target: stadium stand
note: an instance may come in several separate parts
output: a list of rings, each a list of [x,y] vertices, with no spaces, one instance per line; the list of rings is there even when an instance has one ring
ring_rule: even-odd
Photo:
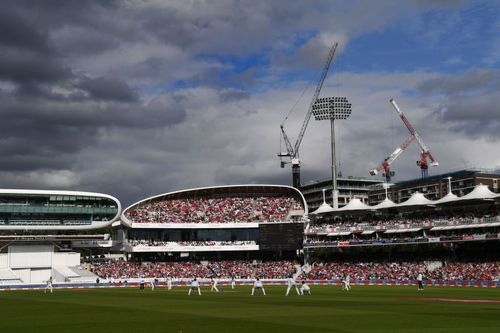
[[[214,261],[202,263],[196,262],[151,262],[147,263],[129,262],[121,260],[109,261],[94,263],[90,269],[94,273],[103,278],[125,279],[126,278],[143,278],[164,277],[168,276],[174,278],[208,278],[215,277],[229,279],[232,277],[240,279],[247,279],[258,277],[265,279],[283,279],[293,275],[296,271],[295,262],[291,261],[278,261],[258,263],[250,261],[237,260],[219,261]]]
[[[125,216],[134,223],[225,223],[229,222],[234,223],[263,222],[284,221],[290,210],[301,210],[303,209],[299,202],[294,198],[279,196],[262,196],[258,197],[238,197],[187,199],[180,199],[166,200],[140,205],[125,212]]]
[[[444,262],[441,266],[420,261],[413,262],[318,262],[313,264],[311,270],[307,273],[303,273],[300,278],[310,280],[320,280],[324,279],[333,280],[339,279],[348,274],[353,280],[388,280],[409,281],[414,280],[418,273],[424,273],[427,279],[442,280],[486,281],[500,281],[500,261],[482,262]]]
[[[143,246],[147,247],[166,246],[172,245],[177,246],[222,246],[243,245],[254,245],[257,243],[254,241],[180,241],[176,242],[170,241],[145,240],[144,240],[129,240],[128,243],[132,246]]]

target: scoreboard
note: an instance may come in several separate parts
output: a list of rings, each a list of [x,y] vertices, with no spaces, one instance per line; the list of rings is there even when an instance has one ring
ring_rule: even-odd
[[[303,237],[304,227],[303,223],[276,223],[270,222],[268,223],[263,223],[259,225],[259,249],[264,250],[287,250],[285,251],[301,249],[303,244]]]

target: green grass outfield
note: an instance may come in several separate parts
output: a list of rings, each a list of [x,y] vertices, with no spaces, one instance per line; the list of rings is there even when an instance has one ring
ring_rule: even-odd
[[[119,332],[149,332],[153,333],[170,332],[194,333],[205,332],[298,332],[302,333],[329,332],[500,332],[500,303],[459,303],[413,299],[419,297],[500,301],[500,289],[486,288],[428,287],[421,293],[415,287],[393,286],[354,286],[350,292],[342,292],[338,286],[312,286],[312,295],[298,296],[294,293],[284,297],[286,286],[265,287],[269,296],[250,296],[251,287],[239,286],[233,291],[226,287],[221,294],[212,293],[206,288],[202,288],[202,296],[194,295],[188,296],[186,287],[178,287],[169,292],[164,288],[158,288],[153,292],[149,289],[142,291],[135,288],[111,288],[76,290],[54,290],[54,294],[44,294],[43,290],[19,291],[0,291],[0,333],[38,332],[89,332],[96,333]]]

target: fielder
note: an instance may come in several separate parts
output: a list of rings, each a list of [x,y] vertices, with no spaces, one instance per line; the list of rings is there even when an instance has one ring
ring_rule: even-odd
[[[167,277],[167,290],[171,290],[172,288],[172,279],[171,277]]]
[[[211,292],[219,292],[219,289],[217,287],[217,283],[218,283],[216,279],[212,278],[211,281]]]
[[[233,289],[235,289],[235,279],[236,278],[232,277],[231,282],[231,289],[235,290]]]
[[[310,288],[305,281],[302,281],[300,291],[302,296],[303,295],[306,293],[310,295],[311,293]]]
[[[287,287],[286,294],[284,295],[288,296],[290,291],[292,288],[294,286],[298,296],[299,295],[300,296],[301,294],[297,285],[295,281],[292,277],[289,277],[287,280]]]
[[[422,273],[420,273],[417,275],[418,289],[420,291],[424,289],[423,282],[423,277]]]
[[[253,286],[251,295],[253,296],[256,289],[261,289],[263,293],[264,297],[266,295],[265,290],[263,286],[263,284],[262,282],[258,277],[255,281]]]
[[[191,282],[190,285],[189,292],[188,290],[188,295],[191,295],[191,293],[193,289],[197,289],[199,295],[201,296],[201,292],[199,283],[195,277]]]
[[[144,278],[141,278],[139,284],[139,288],[140,290],[144,290],[145,285],[145,281]]]
[[[155,288],[155,279],[151,279],[150,281],[150,285],[153,292]]]
[[[44,292],[45,293],[46,293],[48,289],[51,292],[49,293],[53,293],[53,287],[52,285],[53,279],[51,275],[48,280],[46,282],[46,286]]]
[[[342,290],[349,291],[351,289],[350,282],[350,277],[348,273],[347,275],[345,275],[342,281]]]

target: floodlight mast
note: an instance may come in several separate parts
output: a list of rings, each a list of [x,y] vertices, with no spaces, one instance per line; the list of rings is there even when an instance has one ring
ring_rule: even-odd
[[[321,91],[323,83],[326,78],[331,63],[335,54],[338,44],[336,41],[330,49],[324,66],[322,72],[311,101],[296,142],[293,146],[285,132],[284,127],[284,122],[286,121],[287,117],[280,126],[282,139],[285,143],[286,149],[288,151],[277,153],[281,161],[281,168],[284,168],[285,164],[290,163],[292,164],[292,171],[293,187],[300,189],[300,167],[299,148],[312,114],[312,109]],[[283,161],[283,158],[290,158],[290,162]]]
[[[350,115],[352,111],[351,108],[351,104],[346,97],[328,97],[326,98],[320,98],[315,102],[312,112],[316,120],[329,120],[331,125],[331,144],[332,166],[331,164],[332,172],[332,201],[334,209],[338,209],[338,200],[337,177],[335,131],[335,119],[347,119]]]

